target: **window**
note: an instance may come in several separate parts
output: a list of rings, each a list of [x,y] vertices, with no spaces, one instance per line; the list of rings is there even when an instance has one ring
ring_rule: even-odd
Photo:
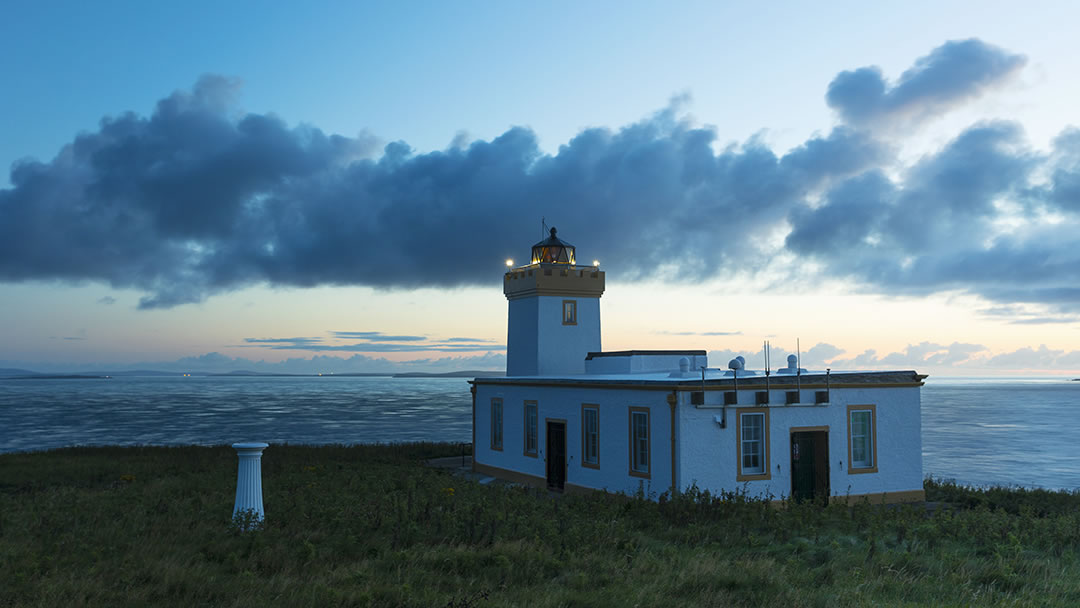
[[[876,407],[872,405],[848,405],[848,412],[849,474],[877,472],[876,449]]]
[[[501,398],[492,398],[491,405],[491,448],[494,450],[503,450],[503,402]]]
[[[772,478],[769,466],[769,447],[768,443],[769,431],[768,418],[769,414],[767,408],[750,408],[737,410],[737,422],[738,468],[737,481],[763,480]]]
[[[650,429],[649,410],[645,408],[632,408],[630,410],[630,475],[649,478],[650,454]]]
[[[563,325],[577,325],[577,317],[576,300],[563,300]]]
[[[598,458],[599,452],[599,440],[598,407],[593,405],[582,405],[582,427],[583,431],[582,452],[582,464],[587,467],[594,468],[599,468],[599,462]]]
[[[524,453],[526,456],[537,457],[538,433],[538,407],[536,401],[525,401],[524,406],[524,432],[525,436],[524,443]]]

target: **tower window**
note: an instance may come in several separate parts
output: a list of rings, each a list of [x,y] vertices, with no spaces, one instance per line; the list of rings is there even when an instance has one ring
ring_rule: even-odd
[[[577,311],[576,300],[563,300],[563,325],[577,325]]]

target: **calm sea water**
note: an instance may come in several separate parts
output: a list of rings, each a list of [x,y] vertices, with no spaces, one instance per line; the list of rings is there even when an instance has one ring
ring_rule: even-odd
[[[104,444],[212,445],[247,440],[302,444],[425,441],[467,442],[471,440],[471,400],[465,379],[408,379],[347,377],[212,377],[172,378],[138,377],[103,380],[0,380],[0,452],[39,450],[75,445]],[[1065,380],[969,379],[930,379],[922,392],[923,473],[977,485],[998,484],[1080,489],[1080,383]]]

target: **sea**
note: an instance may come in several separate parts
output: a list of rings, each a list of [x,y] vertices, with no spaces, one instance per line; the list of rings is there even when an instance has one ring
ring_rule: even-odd
[[[465,378],[207,376],[203,377],[118,377],[105,379],[0,379],[0,453],[44,450],[82,445],[217,445],[243,441],[298,444],[344,444],[422,441],[471,442],[471,398]],[[973,486],[996,485],[1080,490],[1080,383],[1066,378],[929,378],[922,391],[922,453],[924,474]]]

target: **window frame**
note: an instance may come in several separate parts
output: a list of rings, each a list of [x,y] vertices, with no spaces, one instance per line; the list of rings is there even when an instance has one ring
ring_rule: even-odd
[[[561,311],[562,319],[562,325],[578,325],[578,313],[577,300],[562,300],[562,307]],[[567,310],[571,311],[571,315],[567,315]],[[569,310],[567,307],[568,303],[570,306]]]
[[[538,458],[539,434],[539,427],[538,404],[537,400],[525,400],[523,406],[523,454],[528,457]],[[530,426],[530,408],[532,408],[532,413],[533,425],[531,438],[533,441],[533,450],[529,452]]]
[[[847,405],[847,440],[848,474],[855,474],[878,473],[877,440],[876,405],[872,404]],[[856,466],[853,456],[852,417],[856,412],[869,412],[870,424],[868,454],[871,458],[870,466]]]
[[[628,452],[629,460],[629,475],[635,477],[647,479],[651,479],[651,440],[652,436],[651,427],[651,412],[649,408],[645,407],[629,407],[628,414],[628,430],[629,448]],[[645,449],[646,456],[645,471],[635,470],[635,458],[637,450],[635,438],[634,419],[636,414],[643,414],[645,417]]]
[[[490,431],[489,435],[490,443],[490,449],[497,451],[503,451],[504,437],[504,416],[503,399],[500,397],[492,397],[491,400],[489,424],[490,422]],[[498,412],[498,425],[496,425],[496,412]]]
[[[599,418],[599,406],[596,404],[586,404],[582,403],[581,410],[582,446],[581,463],[583,467],[598,469],[600,468],[599,453],[600,455],[599,444],[600,429]],[[588,456],[588,448],[589,444],[587,420],[587,411],[594,411],[596,416],[595,445],[595,461],[589,461]]]
[[[735,412],[736,418],[736,433],[737,481],[771,480],[770,435],[769,408],[737,408]],[[762,460],[763,468],[761,473],[754,472],[743,473],[743,455],[742,420],[744,415],[762,415]]]

